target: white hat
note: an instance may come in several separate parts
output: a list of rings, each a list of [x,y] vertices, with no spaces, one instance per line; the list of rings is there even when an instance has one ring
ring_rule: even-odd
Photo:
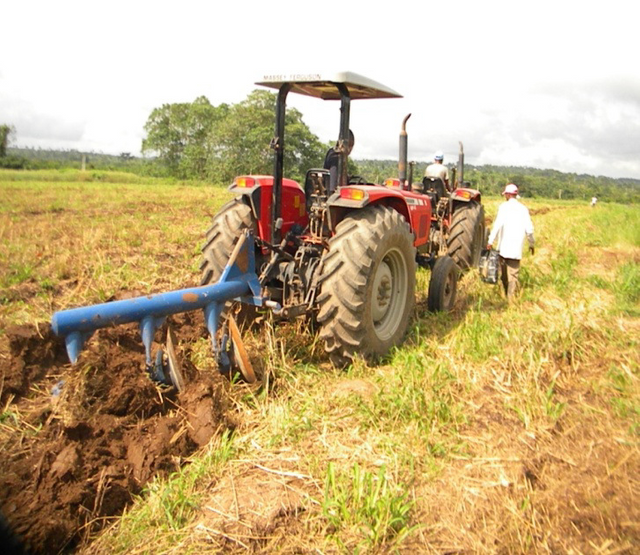
[[[438,161],[439,161],[443,160],[444,156],[442,151],[437,151],[434,156],[434,159]]]
[[[506,185],[502,195],[510,194],[517,195],[518,193],[518,188],[515,184],[511,183],[511,184]]]

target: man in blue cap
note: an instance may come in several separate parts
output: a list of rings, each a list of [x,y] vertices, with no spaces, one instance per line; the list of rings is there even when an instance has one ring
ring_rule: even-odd
[[[438,178],[442,180],[447,190],[449,190],[449,172],[447,167],[443,164],[443,160],[444,156],[442,151],[437,151],[434,156],[434,163],[428,165],[425,171],[425,177]]]

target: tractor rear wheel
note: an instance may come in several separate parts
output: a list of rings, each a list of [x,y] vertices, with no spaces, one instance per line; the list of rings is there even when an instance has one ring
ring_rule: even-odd
[[[454,260],[449,256],[445,255],[437,259],[431,273],[427,302],[429,311],[433,312],[440,311],[449,311],[453,308],[456,297],[457,280],[459,269]]]
[[[317,320],[320,325],[320,336],[331,359],[338,367],[348,364],[357,353],[369,358],[385,355],[391,347],[400,343],[407,329],[415,301],[416,250],[413,244],[413,237],[408,224],[402,215],[393,209],[382,206],[371,206],[353,212],[337,225],[335,235],[329,242],[329,250],[323,255],[318,299],[319,309]]]
[[[471,201],[469,204],[460,204],[454,212],[447,240],[448,253],[463,272],[478,265],[485,235],[485,226],[484,207],[476,201]]]
[[[223,206],[221,210],[213,217],[212,224],[206,233],[206,242],[202,248],[203,258],[200,267],[202,274],[200,284],[204,285],[215,283],[221,276],[238,239],[245,230],[250,229],[257,233],[257,225],[250,207],[243,203],[238,199],[234,199]],[[255,264],[258,266],[258,259]]]

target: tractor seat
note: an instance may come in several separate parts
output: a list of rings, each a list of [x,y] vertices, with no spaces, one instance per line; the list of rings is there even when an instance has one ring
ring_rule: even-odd
[[[425,176],[422,181],[423,191],[426,195],[427,194],[431,193],[435,195],[435,199],[434,206],[438,204],[439,199],[447,195],[447,191],[444,183],[441,178],[433,177],[427,177]]]
[[[435,214],[439,199],[437,194],[434,192],[426,192],[425,195],[429,197],[432,209],[432,214]]]

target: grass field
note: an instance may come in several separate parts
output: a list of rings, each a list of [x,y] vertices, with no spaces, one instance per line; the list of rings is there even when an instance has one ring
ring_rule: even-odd
[[[536,254],[523,259],[521,296],[508,306],[498,287],[484,284],[473,271],[463,278],[453,314],[431,314],[426,311],[427,272],[420,271],[417,310],[405,343],[376,365],[359,360],[346,370],[333,369],[314,336],[299,323],[274,327],[268,319],[245,339],[262,378],[259,384],[232,383],[227,388],[235,423],[171,471],[159,471],[121,515],[104,520],[98,532],[84,535],[77,549],[87,553],[199,553],[206,550],[230,552],[361,553],[633,553],[640,544],[640,384],[640,211],[638,207],[601,203],[594,209],[583,203],[525,199],[536,228]],[[67,172],[1,172],[0,181],[0,335],[13,326],[41,326],[58,309],[108,300],[130,292],[143,294],[198,284],[199,248],[211,217],[230,196],[226,190],[197,183],[172,183],[148,179],[132,182],[123,174]],[[9,434],[26,434],[26,418],[10,396],[0,408],[0,443],[9,445]],[[188,350],[191,363],[203,373],[213,369],[205,330]],[[500,198],[484,200],[488,219],[495,215]],[[28,394],[33,398],[45,394],[35,386]]]

